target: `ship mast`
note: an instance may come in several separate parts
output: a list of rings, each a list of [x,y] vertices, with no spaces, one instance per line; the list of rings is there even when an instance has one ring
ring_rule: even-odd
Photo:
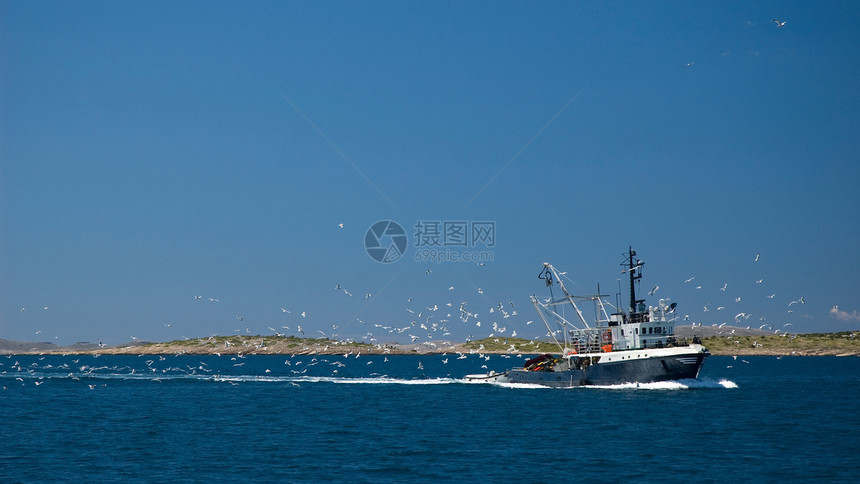
[[[629,274],[630,292],[630,311],[631,317],[638,312],[638,307],[639,303],[644,303],[644,299],[636,299],[635,290],[635,282],[642,278],[641,267],[645,264],[641,260],[635,259],[636,253],[632,248],[632,246],[629,246],[628,259],[625,265],[627,265]]]

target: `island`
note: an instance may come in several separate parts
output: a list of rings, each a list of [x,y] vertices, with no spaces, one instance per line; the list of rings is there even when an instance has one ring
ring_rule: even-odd
[[[442,354],[446,353],[529,354],[558,353],[559,349],[553,342],[498,336],[463,342],[441,341],[428,341],[410,344],[394,342],[373,344],[361,341],[278,335],[233,335],[229,336],[213,336],[164,342],[136,342],[113,346],[100,345],[83,342],[68,346],[60,346],[49,343],[32,343],[0,340],[0,354],[149,354],[156,355],[179,354],[199,355],[244,354],[317,354],[322,355],[345,354]],[[678,339],[698,337],[713,355],[725,356],[756,355],[791,356],[860,356],[860,338],[856,337],[859,331],[846,331],[831,333],[796,333],[767,332],[743,328],[698,328],[676,329]]]

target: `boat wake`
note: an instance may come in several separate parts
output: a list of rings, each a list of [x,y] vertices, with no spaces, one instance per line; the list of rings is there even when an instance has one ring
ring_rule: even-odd
[[[611,385],[591,385],[571,387],[549,387],[541,384],[515,383],[488,381],[459,380],[460,383],[473,384],[483,384],[515,389],[556,389],[560,390],[581,389],[626,390],[676,390],[699,389],[731,389],[738,388],[737,384],[732,381],[724,379],[717,380],[709,379],[683,379],[683,380],[641,383],[623,383]]]
[[[288,383],[292,384],[313,383],[358,384],[434,385],[440,385],[465,382],[459,379],[441,377],[431,378],[418,378],[412,379],[392,377],[385,375],[362,377],[285,376],[251,375],[185,374],[157,375],[138,373],[86,373],[50,374],[28,373],[29,374],[5,375],[0,380],[17,380],[21,382],[38,382],[37,384],[47,381],[69,380],[87,382],[92,382],[96,380],[159,382],[191,380],[200,381],[222,382],[234,384],[243,383]]]
[[[729,389],[738,388],[737,384],[729,380],[723,379],[718,380],[708,379],[685,379],[680,380],[644,383],[625,383],[614,385],[599,385],[580,387],[579,388],[613,389],[616,390],[635,390],[639,389],[644,390],[675,390],[698,389]]]
[[[251,376],[235,377],[231,376],[229,377],[220,377],[215,380],[220,381],[245,382],[278,382],[301,383],[324,383],[347,384],[387,384],[410,385],[435,385],[456,383],[457,380],[449,378],[404,379],[385,376],[371,377],[358,377],[354,378],[346,377],[314,377],[310,376],[296,377],[267,377]]]

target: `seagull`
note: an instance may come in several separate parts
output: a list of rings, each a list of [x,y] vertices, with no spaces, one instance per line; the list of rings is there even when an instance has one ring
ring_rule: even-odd
[[[684,283],[688,283],[695,279],[695,277],[692,277],[684,281]]]
[[[306,313],[304,310],[301,314],[301,317],[305,318],[306,317]]]
[[[297,329],[303,336],[304,334],[304,332],[301,326],[299,325],[298,324]]]
[[[654,285],[652,289],[648,294],[649,296],[653,296],[659,289],[659,287],[658,285]]]
[[[479,287],[477,291],[478,291],[479,294],[483,294],[483,292],[482,288]]]
[[[787,21],[779,21],[779,20],[774,18],[773,20],[772,18],[772,22],[774,22],[778,28],[785,26],[786,22]]]
[[[722,288],[720,288],[720,292],[721,291],[725,292],[727,288],[727,284],[726,282]]]
[[[760,253],[756,253],[756,255],[754,261],[755,262],[759,261],[760,257]],[[784,25],[784,22],[783,23]]]
[[[344,224],[342,223],[340,223],[339,222],[338,227],[342,229],[344,228]]]
[[[427,269],[425,273],[426,275],[430,275],[432,272],[432,270],[431,269]]]

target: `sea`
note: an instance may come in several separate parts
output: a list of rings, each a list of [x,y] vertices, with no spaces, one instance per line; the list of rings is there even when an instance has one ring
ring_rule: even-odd
[[[524,359],[509,355],[450,355],[256,355],[250,356],[0,355],[0,482],[325,482],[374,483],[509,482],[524,483],[597,482],[857,482],[860,469],[860,357],[710,357],[697,380],[565,389],[467,382],[464,375],[521,366]]]

